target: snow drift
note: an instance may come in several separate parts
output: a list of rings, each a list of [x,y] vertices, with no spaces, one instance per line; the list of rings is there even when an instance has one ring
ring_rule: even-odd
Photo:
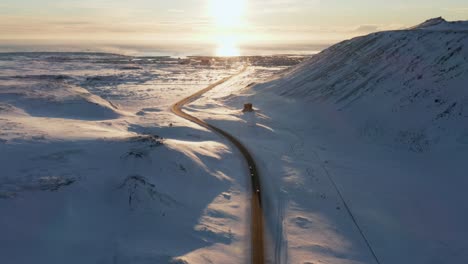
[[[10,111],[13,106],[25,112],[31,116],[42,117],[49,117],[75,119],[96,120],[113,119],[117,118],[122,114],[110,102],[90,93],[86,89],[62,81],[62,77],[51,76],[53,77],[35,76],[29,78],[25,78],[13,85],[10,84],[0,85],[0,104],[7,106]]]

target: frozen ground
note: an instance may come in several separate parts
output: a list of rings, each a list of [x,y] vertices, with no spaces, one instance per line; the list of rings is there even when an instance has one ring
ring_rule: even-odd
[[[403,264],[468,263],[468,204],[465,197],[468,184],[466,158],[468,154],[466,117],[468,77],[468,30],[466,22],[451,23],[436,18],[410,30],[377,33],[338,44],[313,57],[299,66],[280,74],[281,78],[268,81],[261,68],[251,68],[244,78],[233,79],[186,108],[194,114],[240,138],[252,151],[259,164],[269,231],[272,238],[271,263],[396,263]],[[241,113],[242,103],[252,102],[256,108],[255,113]],[[251,82],[266,82],[254,86]]]
[[[219,136],[175,116],[168,111],[170,105],[215,81],[237,72],[242,65],[236,61],[217,62],[210,66],[201,66],[195,57],[184,61],[167,58],[136,58],[105,54],[34,53],[30,54],[0,54],[0,263],[246,263],[249,256],[248,207],[249,184],[242,159]]]
[[[211,91],[184,109],[189,112],[229,132],[240,139],[251,151],[259,166],[269,246],[269,263],[299,263],[368,264],[372,263],[431,264],[468,262],[468,206],[466,202],[468,139],[467,115],[468,103],[468,36],[465,22],[451,23],[438,18],[408,30],[376,33],[337,44],[292,69],[286,69],[287,62],[253,61],[247,71]],[[0,77],[0,162],[2,169],[0,180],[0,258],[11,263],[244,263],[248,260],[248,188],[241,159],[228,144],[212,133],[176,117],[167,112],[171,104],[214,81],[237,71],[242,66],[234,61],[216,62],[210,67],[189,60],[155,59],[104,55],[2,54]],[[241,113],[243,103],[253,102],[256,112]]]

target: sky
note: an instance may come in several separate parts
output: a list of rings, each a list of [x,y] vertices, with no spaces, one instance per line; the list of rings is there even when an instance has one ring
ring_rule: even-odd
[[[209,45],[224,49],[227,54],[238,46],[263,46],[270,45],[284,48],[298,46],[309,46],[314,49],[356,36],[376,31],[409,27],[420,23],[427,19],[442,16],[448,20],[468,20],[468,0],[427,1],[417,0],[323,0],[140,0],[126,1],[122,0],[1,0],[0,5],[0,45],[32,45],[55,44],[68,45],[89,44],[117,44],[122,46]]]

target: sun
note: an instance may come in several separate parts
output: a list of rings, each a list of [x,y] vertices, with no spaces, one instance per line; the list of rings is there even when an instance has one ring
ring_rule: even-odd
[[[240,56],[240,50],[238,44],[240,38],[239,31],[245,26],[244,19],[247,0],[209,0],[210,13],[213,19],[214,26],[213,31],[213,36],[217,43],[216,56],[229,57],[236,56]]]
[[[215,21],[217,27],[226,29],[238,27],[242,25],[242,18],[244,14],[246,6],[246,0],[210,0],[210,14],[214,17]]]

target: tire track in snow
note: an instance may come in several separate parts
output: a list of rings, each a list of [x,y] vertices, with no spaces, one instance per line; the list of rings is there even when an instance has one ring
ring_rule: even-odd
[[[252,184],[251,213],[251,248],[252,254],[251,259],[253,264],[261,264],[265,263],[264,246],[264,225],[262,205],[260,179],[256,164],[252,156],[246,147],[232,135],[221,129],[209,124],[204,121],[186,113],[181,109],[186,105],[198,99],[201,95],[235,77],[246,71],[247,66],[244,66],[242,70],[236,74],[232,75],[214,83],[190,96],[183,99],[172,106],[171,111],[178,116],[202,126],[219,134],[228,140],[240,151],[247,163]]]
[[[313,150],[312,151],[318,160],[321,167],[325,173],[327,177],[336,191],[345,208],[347,213],[350,217],[353,223],[357,229],[362,238],[370,252],[373,258],[377,264],[381,264],[381,263],[374,250],[369,240],[366,236],[363,230],[358,223],[348,204],[345,199],[328,169],[326,167],[324,163],[321,159],[317,151]]]
[[[376,264],[382,264],[378,257],[369,240],[362,229],[339,188],[325,164],[325,163],[321,158],[317,151],[312,149],[312,153],[313,153],[321,168],[330,182],[332,187],[336,192],[344,207],[351,220],[362,238]],[[297,141],[291,144],[287,153],[291,155],[296,155],[295,160],[299,161],[310,162],[312,161],[299,157],[296,153],[298,149],[304,147],[304,139],[297,133],[295,131],[285,127],[278,127],[284,130],[291,134],[292,136],[297,138]],[[281,252],[277,251],[281,249],[276,248],[275,258],[277,263],[282,263]],[[310,175],[310,170],[308,167],[305,172]],[[283,239],[278,236],[277,239]],[[286,256],[286,262],[287,260],[287,254]]]

